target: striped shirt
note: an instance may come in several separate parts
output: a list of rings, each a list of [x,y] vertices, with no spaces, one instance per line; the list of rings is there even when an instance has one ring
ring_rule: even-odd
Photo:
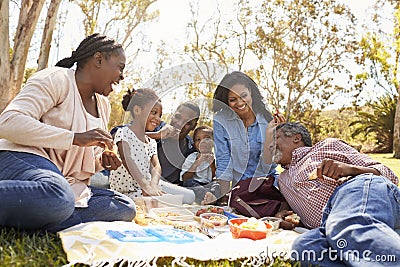
[[[292,160],[290,164],[282,167],[286,169],[280,174],[278,179],[279,187],[293,211],[299,215],[303,224],[309,228],[316,228],[320,226],[323,210],[328,200],[340,183],[334,179],[324,176],[324,179],[309,180],[310,173],[317,168],[323,159],[330,159],[353,165],[373,168],[380,172],[381,176],[385,177],[398,185],[398,178],[389,168],[365,155],[360,153],[355,149],[339,139],[329,138],[318,143],[311,147],[302,147],[295,149],[292,153]]]

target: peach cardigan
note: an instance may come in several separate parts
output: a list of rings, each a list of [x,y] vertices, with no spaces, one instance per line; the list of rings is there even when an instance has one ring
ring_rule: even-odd
[[[74,132],[84,132],[99,127],[107,131],[110,109],[108,99],[104,96],[96,94],[98,111],[101,125],[94,126],[89,117],[83,105],[75,80],[75,70],[57,67],[52,67],[47,69],[40,71],[30,78],[22,90],[0,115],[0,150],[6,150],[33,153],[44,157],[50,160],[56,165],[72,186],[78,200],[85,196],[87,202],[91,193],[87,189],[91,175],[98,171],[102,168],[99,162],[100,150],[93,147],[80,147],[73,145]],[[83,203],[83,207],[88,204]]]

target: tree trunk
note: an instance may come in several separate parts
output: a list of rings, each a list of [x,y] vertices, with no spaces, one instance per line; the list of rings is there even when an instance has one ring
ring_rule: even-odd
[[[0,79],[0,113],[5,107],[11,98],[9,94],[8,87],[7,85],[9,80],[10,74],[10,54],[9,31],[9,0],[0,1],[0,36],[2,36],[0,39],[0,74],[1,72]]]
[[[55,26],[57,19],[58,10],[61,2],[61,0],[51,0],[50,6],[49,7],[47,11],[47,14],[44,28],[42,38],[41,45],[38,62],[38,71],[43,69],[47,67],[52,40],[52,38]]]
[[[394,127],[393,142],[394,158],[399,159],[400,159],[400,90],[399,88],[398,92],[396,109],[395,116]]]
[[[11,60],[7,60],[10,58],[8,53],[6,57],[1,57],[4,61],[1,62],[0,71],[5,70],[7,71],[2,74],[0,80],[0,93],[1,97],[0,104],[0,112],[2,112],[7,105],[15,96],[19,92],[24,76],[25,66],[31,41],[39,16],[45,0],[22,0],[17,29],[14,40],[14,47],[12,51],[12,55]],[[8,33],[9,24],[8,17],[9,7],[8,0],[3,0],[0,5],[1,17],[1,32],[5,34],[7,32],[4,39],[8,39],[9,34]],[[5,47],[8,51],[10,48],[8,40],[2,41],[1,40],[2,45],[4,41],[6,45]],[[7,27],[7,31],[3,29]],[[1,49],[4,49],[3,45]]]

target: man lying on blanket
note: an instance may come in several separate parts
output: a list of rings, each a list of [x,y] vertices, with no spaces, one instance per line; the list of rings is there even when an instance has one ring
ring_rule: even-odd
[[[306,266],[309,264],[325,266],[357,265],[362,266],[376,266],[378,259],[391,259],[384,264],[400,265],[400,237],[396,232],[400,227],[400,190],[397,186],[399,178],[387,167],[362,154],[341,140],[329,138],[312,146],[312,142],[309,131],[302,125],[298,123],[275,123],[275,127],[268,127],[271,137],[275,132],[275,137],[270,146],[265,145],[264,159],[280,164],[285,170],[280,174],[278,179],[279,187],[291,208],[299,215],[304,225],[312,230],[300,236],[293,244],[292,257],[297,258]]]

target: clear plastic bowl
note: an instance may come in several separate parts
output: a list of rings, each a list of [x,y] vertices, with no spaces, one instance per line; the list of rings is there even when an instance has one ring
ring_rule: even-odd
[[[266,222],[267,222],[273,226],[273,229],[274,231],[279,229],[280,223],[282,220],[281,218],[275,217],[264,217],[259,220]]]
[[[228,218],[225,216],[221,214],[215,213],[204,213],[200,215],[200,221],[202,226],[205,227],[209,228],[222,227],[226,225],[227,225]]]

